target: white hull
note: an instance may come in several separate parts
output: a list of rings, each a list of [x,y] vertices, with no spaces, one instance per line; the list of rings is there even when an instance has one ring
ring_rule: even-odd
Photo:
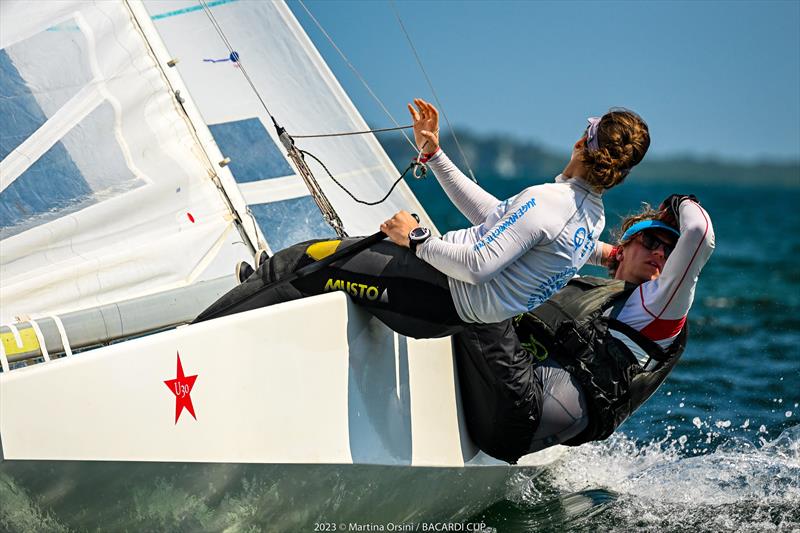
[[[417,340],[400,337],[354,304],[340,292],[213,320],[0,374],[0,435],[4,460],[0,466],[1,498],[10,509],[33,509],[25,515],[50,514],[69,527],[126,528],[137,522],[133,515],[107,513],[109,509],[180,507],[187,497],[206,510],[202,516],[224,529],[233,515],[221,501],[240,502],[282,532],[306,528],[327,517],[340,521],[462,520],[504,496],[508,479],[518,470],[479,453],[467,436],[461,409],[450,339]],[[178,352],[185,376],[198,376],[190,393],[196,420],[185,408],[175,422],[176,396],[164,382],[175,378]],[[524,463],[546,464],[560,455],[558,450],[529,456]]]
[[[397,335],[339,292],[233,315],[128,341],[0,374],[0,439],[4,460],[106,461],[234,463],[365,464],[458,467],[486,463],[468,438],[461,410],[450,339],[416,340]],[[183,407],[171,381],[177,378],[178,357],[185,377],[197,376]]]
[[[459,410],[449,339],[415,340],[399,336],[350,302],[343,294],[332,294],[239,314],[128,341],[1,374],[0,379],[0,435],[4,459],[254,463],[345,463],[462,466],[477,453],[466,436]],[[196,418],[184,407],[176,420],[178,398],[166,381],[176,379],[179,356],[185,376],[198,376],[189,394]]]

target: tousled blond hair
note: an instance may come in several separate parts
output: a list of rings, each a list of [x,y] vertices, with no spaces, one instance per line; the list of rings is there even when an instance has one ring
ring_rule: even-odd
[[[619,247],[627,245],[636,236],[634,235],[623,241],[622,238],[625,232],[636,223],[646,220],[659,220],[668,224],[674,227],[674,223],[669,218],[667,210],[660,210],[652,208],[648,203],[643,202],[640,211],[623,217],[619,227],[612,231],[612,235],[615,247]],[[613,254],[608,260],[608,270],[610,278],[614,277],[619,266],[619,262],[616,258],[616,254]]]

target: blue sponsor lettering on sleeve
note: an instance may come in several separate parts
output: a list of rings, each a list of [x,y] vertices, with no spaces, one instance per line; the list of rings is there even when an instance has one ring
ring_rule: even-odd
[[[530,200],[521,206],[504,220],[500,225],[495,228],[474,245],[473,249],[477,251],[493,242],[509,228],[519,220],[531,209],[536,205],[535,197],[530,199]]]

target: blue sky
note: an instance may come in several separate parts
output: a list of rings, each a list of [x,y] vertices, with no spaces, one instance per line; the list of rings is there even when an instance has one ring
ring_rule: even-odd
[[[769,158],[800,160],[800,1],[723,1],[701,2],[568,1],[400,1],[396,4],[451,122],[481,134],[504,133],[566,151],[585,127],[585,117],[604,113],[611,106],[625,106],[638,112],[649,122],[652,138],[652,155],[687,154],[749,160]],[[404,104],[415,96],[432,97],[388,1],[305,0],[310,9],[396,117],[408,123]],[[387,117],[294,0],[288,3],[367,121],[380,126],[391,125]]]

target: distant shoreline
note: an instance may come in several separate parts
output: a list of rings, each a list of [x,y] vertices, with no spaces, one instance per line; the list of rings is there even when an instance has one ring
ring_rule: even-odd
[[[800,188],[800,161],[775,161],[737,162],[709,156],[677,155],[646,158],[635,170],[636,179],[644,181],[660,181],[687,182],[711,184],[731,184],[774,186]],[[492,175],[504,179],[551,177],[562,170],[569,156],[533,142],[520,141],[509,136],[495,135],[482,137],[467,131],[457,131],[458,138],[475,173],[481,175]],[[412,153],[404,137],[398,135],[380,134],[379,140],[396,166],[403,169]],[[460,153],[450,135],[442,137],[442,146],[454,161],[466,172]]]

